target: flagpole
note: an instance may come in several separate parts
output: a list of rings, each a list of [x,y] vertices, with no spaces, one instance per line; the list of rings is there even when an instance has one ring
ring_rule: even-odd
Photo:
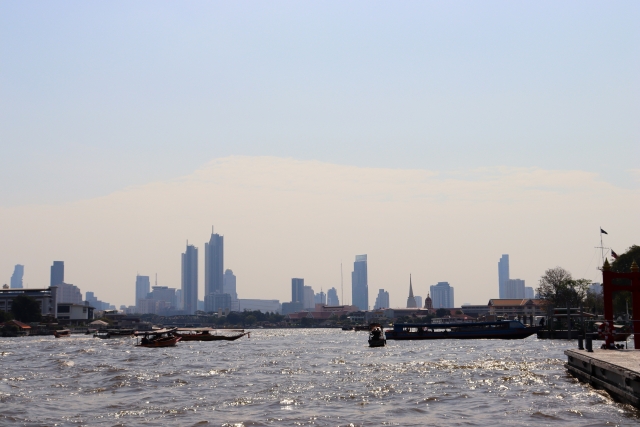
[[[600,227],[600,231],[601,249],[601,262],[600,264],[601,266],[604,265],[604,251],[602,235],[602,227]]]

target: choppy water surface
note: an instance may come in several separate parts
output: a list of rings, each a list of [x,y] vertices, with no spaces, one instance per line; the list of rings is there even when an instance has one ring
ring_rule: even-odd
[[[83,336],[61,339],[50,337],[0,338],[0,425],[58,426],[81,425],[203,425],[226,426],[309,425],[326,426],[394,425],[407,426],[438,425],[455,426],[491,425],[635,425],[640,423],[637,410],[615,403],[608,397],[576,381],[565,373],[563,349],[576,347],[574,342],[538,340],[534,337],[515,341],[484,340],[472,341],[422,341],[390,342],[386,348],[368,348],[366,333],[308,329],[304,330],[259,330],[235,342],[181,342],[175,348],[161,349],[135,348],[132,338],[101,340]]]

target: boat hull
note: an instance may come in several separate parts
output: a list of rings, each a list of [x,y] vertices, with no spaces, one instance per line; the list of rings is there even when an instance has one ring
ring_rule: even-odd
[[[386,345],[386,340],[384,339],[375,340],[373,339],[368,340],[370,348],[371,347],[382,347]]]
[[[537,328],[527,328],[524,329],[497,331],[426,331],[422,333],[416,333],[412,332],[404,333],[398,333],[392,330],[386,331],[386,338],[393,340],[422,340],[445,339],[523,339],[537,333]]]
[[[176,334],[184,341],[231,341],[236,340],[240,338],[245,335],[248,335],[248,333],[242,333],[242,334],[231,336],[218,335],[204,334]]]
[[[141,347],[145,347],[149,348],[158,347],[170,347],[175,346],[177,342],[181,340],[181,337],[175,336],[171,336],[173,337],[162,338],[151,341],[147,343],[141,343],[136,346]]]

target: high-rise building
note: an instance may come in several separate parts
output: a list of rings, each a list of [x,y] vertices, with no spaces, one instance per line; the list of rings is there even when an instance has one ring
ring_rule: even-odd
[[[304,286],[303,290],[304,294],[303,299],[303,308],[306,309],[313,309],[315,306],[314,298],[315,294],[313,288],[310,286]]]
[[[78,287],[72,284],[60,283],[55,285],[57,289],[56,294],[56,303],[61,303],[82,304],[83,300],[82,295]]]
[[[410,285],[409,296],[408,296],[406,308],[417,308],[417,306],[415,298],[413,292],[411,278],[411,274],[410,277]]]
[[[498,263],[499,285],[499,298],[502,299],[507,298],[505,289],[506,281],[509,280],[509,255],[504,253]]]
[[[422,307],[422,297],[417,295],[413,297],[415,298],[416,303],[416,307],[418,308]]]
[[[220,310],[224,311],[231,310],[232,300],[230,295],[226,293],[215,292],[205,296],[204,305],[205,311],[210,312],[217,312]]]
[[[292,278],[292,292],[291,303],[304,303],[304,278]]]
[[[356,306],[361,310],[368,310],[368,288],[367,265],[367,254],[362,255],[357,255],[354,264],[354,270],[352,273],[352,305]]]
[[[520,279],[509,279],[505,281],[504,290],[504,298],[509,299],[521,299],[525,298],[525,281]]]
[[[23,284],[24,266],[19,264],[17,264],[16,266],[15,264],[13,275],[11,276],[10,287],[13,288],[23,288]]]
[[[182,275],[181,286],[183,302],[183,309],[186,315],[193,315],[197,309],[198,297],[198,250],[195,246],[187,244],[185,253],[182,254]]]
[[[149,276],[145,276],[138,275],[136,276],[135,293],[135,304],[137,307],[139,299],[145,299],[150,291],[150,280]]]
[[[224,268],[224,237],[217,234],[212,233],[209,243],[205,243],[205,296],[215,293],[224,293]],[[206,309],[206,299],[205,302],[205,310],[210,311]]]
[[[437,309],[440,308],[454,308],[454,288],[450,286],[448,282],[438,282],[436,285],[430,286],[430,296],[431,294],[433,308]]]
[[[51,267],[50,286],[55,286],[61,283],[64,283],[64,261],[54,261]]]
[[[375,302],[374,309],[379,309],[390,308],[389,295],[389,293],[383,289],[379,289],[379,293],[378,294]]]
[[[223,293],[226,293],[230,295],[233,301],[238,299],[236,285],[236,277],[232,270],[228,269],[224,272],[223,281]]]
[[[319,304],[326,305],[327,301],[326,294],[321,290],[320,292],[315,294],[314,298],[314,302],[315,304]]]
[[[525,287],[525,298],[528,299],[534,299],[535,296],[533,287]]]
[[[340,305],[340,302],[338,296],[337,291],[335,287],[333,287],[327,291],[327,305],[330,306],[336,306]]]

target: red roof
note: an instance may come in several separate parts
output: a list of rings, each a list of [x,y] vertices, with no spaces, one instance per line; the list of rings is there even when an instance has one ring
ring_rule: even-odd
[[[31,326],[16,320],[11,320],[6,322],[5,321],[4,325],[13,324],[17,326],[22,329],[31,329]]]

